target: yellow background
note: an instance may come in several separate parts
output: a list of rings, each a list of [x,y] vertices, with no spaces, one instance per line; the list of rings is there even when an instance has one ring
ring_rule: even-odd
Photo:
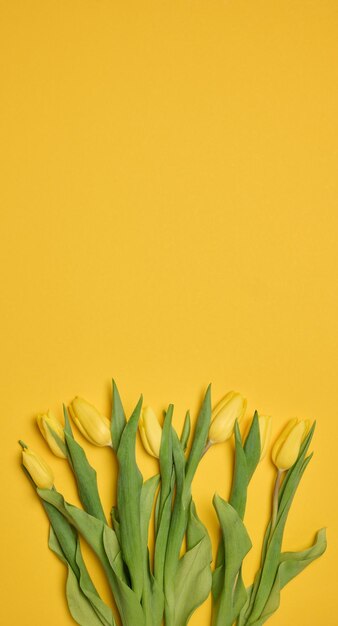
[[[270,620],[271,626],[337,624],[337,501],[336,497],[337,425],[337,206],[338,6],[336,0],[142,0],[2,0],[1,5],[1,271],[1,475],[2,481],[1,546],[1,613],[6,626],[72,625],[64,597],[65,568],[47,548],[47,523],[39,504],[19,467],[19,436],[52,462],[59,486],[72,501],[75,489],[63,462],[53,458],[38,433],[33,415],[49,407],[61,417],[61,405],[79,392],[105,412],[109,410],[110,377],[115,376],[129,413],[140,392],[160,412],[171,400],[175,405],[175,424],[180,427],[186,407],[195,412],[205,386],[212,381],[214,401],[234,387],[248,397],[248,416],[255,408],[274,417],[274,437],[287,419],[294,416],[319,420],[314,442],[315,456],[306,473],[291,512],[284,543],[286,549],[302,548],[310,543],[317,528],[328,526],[329,551],[283,591],[281,610]],[[210,500],[215,490],[226,498],[231,445],[212,448],[200,467],[194,489],[202,519],[208,523],[215,542],[217,527]],[[248,584],[257,563],[260,542],[267,517],[274,472],[268,458],[260,465],[250,490],[247,521],[255,546],[247,561],[245,574]],[[89,458],[97,467],[105,505],[109,509],[115,464],[110,453],[87,445]],[[191,620],[191,626],[206,626],[210,608],[207,602]],[[145,476],[155,471],[156,465],[138,450]],[[100,576],[94,574],[105,598],[109,596]]]

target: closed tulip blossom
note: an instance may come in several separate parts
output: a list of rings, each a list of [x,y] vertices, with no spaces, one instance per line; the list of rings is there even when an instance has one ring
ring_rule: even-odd
[[[278,470],[283,471],[290,469],[297,459],[302,442],[309,431],[310,425],[309,420],[304,420],[298,421],[296,417],[292,420],[290,420],[274,444],[272,451],[272,459]]]
[[[104,416],[91,404],[82,398],[77,396],[71,403],[69,407],[69,412],[72,419],[79,430],[86,439],[94,445],[103,447],[112,445],[111,435],[110,420]]]
[[[211,423],[208,436],[208,447],[213,444],[223,442],[230,438],[233,432],[236,419],[239,423],[245,413],[247,402],[240,393],[232,391],[227,393],[212,411],[211,419]]]
[[[301,446],[308,433],[310,428],[310,424],[309,420],[299,420],[295,418],[289,421],[277,439],[272,449],[272,459],[278,470],[274,489],[272,515],[272,529],[275,526],[277,517],[279,492],[284,473],[294,465],[298,457]]]
[[[154,410],[149,406],[143,408],[139,423],[139,430],[143,445],[148,454],[159,459],[162,434],[162,430]]]
[[[42,489],[51,489],[54,483],[54,476],[52,470],[42,457],[29,448],[21,441],[19,442],[22,447],[22,463],[30,475],[36,486]]]
[[[64,451],[60,446],[57,441],[54,437],[51,431],[64,443],[65,439],[63,427],[57,418],[48,410],[46,414],[39,414],[36,419],[39,429],[42,435],[46,441],[49,446],[51,450],[57,457],[62,458],[66,458]]]

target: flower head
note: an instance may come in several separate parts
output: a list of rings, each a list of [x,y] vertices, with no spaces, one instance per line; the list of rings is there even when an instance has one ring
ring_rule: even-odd
[[[295,418],[288,422],[273,446],[272,453],[272,459],[277,468],[281,471],[288,470],[296,462],[300,449],[301,445],[309,431],[310,427],[310,423],[309,420],[303,420],[299,421]]]
[[[247,403],[241,394],[233,391],[231,391],[224,396],[220,402],[216,405],[212,411],[211,420],[208,437],[210,444],[218,443],[226,441],[232,435],[236,419],[240,421],[244,415]]]
[[[29,473],[36,486],[42,489],[51,489],[54,483],[54,476],[52,470],[42,457],[26,446],[23,442],[19,442],[23,448],[22,453],[22,461],[23,465]]]
[[[76,425],[85,438],[93,444],[99,446],[111,446],[111,434],[110,421],[98,411],[95,407],[85,400],[77,396],[71,403],[69,407],[70,415]]]
[[[52,452],[57,456],[61,458],[66,458],[64,451],[57,442],[53,435],[52,430],[63,443],[65,440],[64,431],[61,424],[51,412],[49,409],[46,413],[37,415],[36,420],[41,433],[44,438],[48,444]]]
[[[151,455],[159,459],[162,433],[162,429],[154,411],[150,406],[147,406],[142,409],[141,417],[139,423],[139,429],[143,445],[146,451]]]

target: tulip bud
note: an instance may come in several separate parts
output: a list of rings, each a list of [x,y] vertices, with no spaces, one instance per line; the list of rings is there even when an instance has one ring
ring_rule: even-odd
[[[69,410],[71,417],[78,428],[85,438],[93,444],[99,446],[112,446],[111,436],[110,421],[104,416],[92,405],[85,400],[76,396],[69,406]]]
[[[139,429],[143,445],[148,454],[159,459],[162,433],[162,429],[155,413],[152,408],[148,406],[143,408],[139,424]]]
[[[49,410],[44,414],[39,414],[36,419],[40,431],[42,435],[48,444],[52,452],[57,456],[61,458],[67,458],[64,452],[58,444],[51,431],[53,431],[62,442],[66,441],[65,440],[64,431],[61,424]]]
[[[295,418],[290,420],[274,444],[272,451],[272,459],[277,468],[281,471],[287,470],[294,465],[298,457],[301,445],[303,441],[308,433],[310,426],[309,420],[303,420],[299,421]]]
[[[18,443],[23,446],[22,455],[22,461],[23,465],[29,473],[36,486],[42,489],[51,489],[54,483],[54,477],[53,473],[51,469],[45,461],[36,453],[21,442]]]
[[[247,403],[240,393],[232,391],[225,395],[212,411],[211,419],[212,421],[210,426],[208,439],[210,444],[218,443],[226,441],[232,434],[236,420],[240,421],[244,415]]]
[[[260,445],[261,449],[260,456],[260,461],[262,461],[266,454],[267,449],[270,439],[271,434],[272,420],[271,416],[259,416],[258,418],[260,437]]]

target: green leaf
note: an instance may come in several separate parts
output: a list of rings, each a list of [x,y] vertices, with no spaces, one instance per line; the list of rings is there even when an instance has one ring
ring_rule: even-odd
[[[143,554],[141,538],[140,521],[140,502],[143,479],[136,463],[135,452],[136,437],[142,402],[142,397],[141,397],[122,434],[117,454],[119,465],[119,470],[117,490],[117,501],[120,523],[120,530],[123,558],[128,568],[131,578],[132,588],[141,602],[143,587]]]
[[[138,624],[145,626],[142,609],[138,597],[127,585],[124,570],[123,562],[119,545],[114,531],[104,523],[78,508],[65,502],[63,496],[54,490],[36,489],[42,499],[56,507],[64,516],[81,534],[99,558],[106,574],[111,587],[116,604],[124,626],[134,626]]]
[[[105,626],[117,626],[110,607],[107,606],[100,597],[92,582],[87,569],[83,560],[79,538],[77,542],[76,561],[78,565],[80,575],[79,580],[80,588],[91,603],[95,611]]]
[[[151,514],[153,508],[154,500],[157,488],[159,484],[159,474],[156,474],[143,483],[141,491],[141,516],[140,520],[141,534],[141,538],[143,549],[147,549],[148,537],[148,531]]]
[[[66,596],[70,612],[75,621],[82,626],[108,626],[108,622],[101,619],[97,614],[90,601],[86,596],[81,589],[79,581],[70,565],[65,558],[60,545],[51,525],[50,527],[49,538],[49,547],[67,567],[68,570],[66,588]],[[112,625],[114,622],[110,622]]]
[[[140,523],[141,529],[141,537],[143,553],[144,581],[144,585],[142,599],[142,603],[145,619],[147,626],[151,626],[154,624],[161,624],[164,604],[164,598],[162,589],[155,580],[151,572],[148,545],[148,535],[149,523],[153,506],[155,495],[159,482],[159,475],[155,475],[149,479],[143,484],[141,492],[141,519]]]
[[[179,561],[175,581],[175,626],[186,626],[192,614],[206,599],[210,592],[212,578],[210,564],[212,559],[211,544],[206,528],[199,519],[197,515],[194,503],[191,500],[187,529],[187,549],[185,553]]]
[[[172,405],[170,405],[166,414],[163,426],[159,459],[161,482],[159,495],[157,501],[157,516],[155,530],[156,531],[154,557],[154,575],[160,589],[163,589],[164,564],[171,516],[171,511],[174,482],[172,441],[172,428],[171,424],[173,411]]]
[[[99,495],[97,483],[97,475],[95,469],[91,466],[81,445],[74,439],[70,424],[66,407],[64,405],[65,427],[65,438],[67,450],[67,454],[76,479],[80,499],[85,510],[90,514],[104,522],[107,523]]]
[[[259,459],[260,451],[260,444],[258,422],[258,416],[255,412],[244,448],[238,422],[236,419],[234,431],[235,441],[235,455],[233,479],[230,500],[230,504],[237,512],[240,518],[243,520],[246,506],[248,486],[253,473]],[[221,535],[217,551],[216,566],[213,576],[214,597],[218,597],[223,584],[225,555],[224,550],[223,535]],[[240,569],[234,593],[234,614],[238,614],[246,600],[247,596]]]
[[[193,478],[204,450],[207,440],[211,417],[211,385],[209,385],[206,392],[197,420],[192,445],[186,466],[186,477],[187,483],[191,484]]]
[[[183,450],[185,452],[187,447],[190,435],[191,427],[190,411],[187,411],[186,414],[182,431],[180,439]]]
[[[41,489],[37,488],[37,493],[44,501],[53,505],[65,518],[69,523],[73,525],[84,538],[96,554],[101,562],[111,586],[113,593],[114,593],[115,578],[111,569],[103,544],[103,530],[107,527],[107,534],[109,534],[112,551],[116,558],[120,553],[120,547],[115,532],[101,521],[82,510],[66,502],[62,495],[53,489]],[[116,574],[124,580],[124,574],[123,568],[117,560]]]
[[[120,529],[120,525],[119,520],[118,511],[117,507],[113,506],[111,510],[111,514],[112,525],[117,537],[119,543],[121,546]]]
[[[317,533],[315,543],[309,548],[305,550],[297,552],[286,552],[281,554],[280,558],[280,562],[274,584],[267,602],[259,619],[249,623],[253,626],[262,626],[278,608],[280,604],[280,592],[289,582],[315,560],[321,556],[325,551],[327,546],[326,535],[326,530],[322,529]]]
[[[258,464],[260,459],[261,449],[260,434],[258,414],[257,411],[255,411],[250,428],[249,432],[246,438],[244,445],[244,450],[247,462],[248,482],[249,483],[254,472]]]
[[[91,579],[82,557],[80,544],[78,535],[76,531],[58,510],[50,504],[42,500],[43,505],[51,525],[52,544],[63,552],[61,556],[58,551],[54,550],[61,560],[65,560],[73,572],[78,582],[81,591],[86,597],[105,626],[115,624],[111,610],[101,599]]]
[[[164,505],[171,490],[171,484],[173,465],[172,438],[172,419],[174,406],[170,404],[166,413],[163,425],[159,457],[161,481],[159,515],[159,520],[161,519]]]
[[[68,453],[67,448],[65,443],[58,435],[50,426],[48,422],[46,422],[46,425],[51,435],[54,439],[57,444],[62,451],[66,458],[68,456],[67,451]]]
[[[112,381],[112,400],[111,421],[111,425],[112,445],[115,452],[117,452],[122,434],[127,422],[124,410],[122,404],[119,392],[114,379]]]
[[[216,494],[213,501],[222,531],[225,561],[214,577],[212,588],[213,598],[213,611],[212,622],[213,626],[231,626],[237,617],[241,608],[247,598],[240,574],[241,566],[244,558],[252,546],[250,539],[243,523],[236,510],[228,503]]]
[[[187,507],[186,502],[190,504],[191,495],[190,486],[186,484],[185,471],[186,463],[185,458],[181,444],[175,431],[172,428],[172,436],[174,463],[176,480],[176,490],[174,504],[170,522],[164,567],[165,612],[165,622],[166,626],[175,626],[175,579],[179,561],[180,550],[186,529],[187,521]]]
[[[294,552],[285,552],[281,554],[281,563],[279,569],[281,589],[291,580],[307,567],[312,561],[320,557],[325,551],[327,547],[326,530],[327,529],[323,528],[317,532],[314,544],[309,548],[302,551]]]
[[[122,580],[117,577],[114,593],[114,597],[119,610],[123,626],[145,626],[145,621],[141,605],[136,593]],[[105,526],[103,532],[103,541],[106,553],[113,572],[118,567],[117,558],[121,555],[117,555],[111,540],[109,533],[109,527]]]
[[[235,436],[235,460],[231,494],[230,499],[230,504],[237,512],[241,519],[243,519],[246,505],[249,477],[247,461],[246,455],[243,448],[241,436],[239,428],[238,421],[236,420],[234,432]]]

